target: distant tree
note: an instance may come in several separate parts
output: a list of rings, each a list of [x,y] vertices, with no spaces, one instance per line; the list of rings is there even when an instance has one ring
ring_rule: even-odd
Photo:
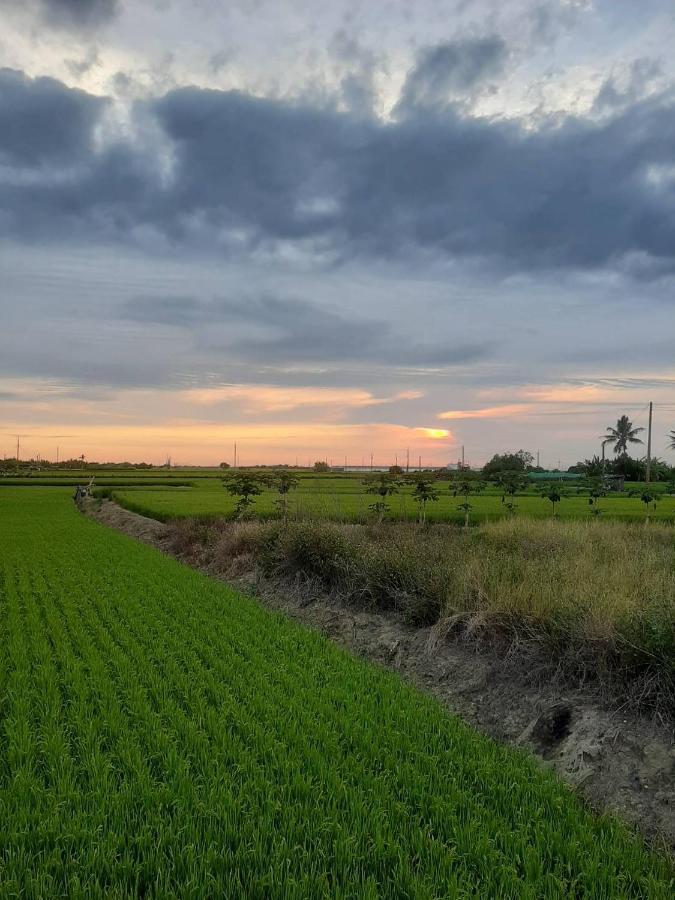
[[[469,525],[470,513],[473,507],[468,498],[473,494],[480,494],[485,486],[483,482],[474,477],[469,472],[462,472],[459,478],[456,479],[448,486],[453,496],[463,496],[463,501],[458,505],[458,509],[462,510],[464,514],[464,527],[468,529]]]
[[[482,472],[484,477],[493,479],[505,472],[518,472],[523,473],[531,468],[534,457],[530,452],[521,449],[514,452],[509,452],[502,454],[495,454],[484,466]]]
[[[671,476],[672,469],[664,460],[654,456],[651,460],[651,479],[654,481],[667,481]]]
[[[235,508],[236,518],[243,518],[254,501],[253,498],[262,493],[263,481],[259,474],[244,471],[240,471],[235,474],[230,475],[227,480],[223,483],[227,492],[234,496],[239,498]]]
[[[386,501],[388,497],[398,492],[400,484],[396,479],[395,475],[390,473],[382,473],[365,479],[363,483],[366,487],[366,492],[377,497],[374,503],[369,506],[370,510],[376,513],[379,524],[383,520],[385,513],[389,511],[389,507]]]
[[[657,502],[657,497],[649,491],[644,491],[641,496],[641,500],[645,506],[645,511],[646,515],[645,519],[645,523],[648,524],[650,520],[650,508],[655,511]]]
[[[499,476],[498,483],[501,487],[503,492],[502,499],[502,503],[506,504],[507,496],[511,502],[516,494],[526,488],[527,483],[525,478],[517,472],[507,472]]]
[[[424,525],[426,521],[426,509],[428,502],[434,502],[438,500],[438,492],[434,485],[434,480],[427,476],[417,476],[414,480],[413,497],[418,504],[419,510],[418,518],[419,524]]]
[[[601,458],[597,455],[594,455],[591,459],[587,459],[577,462],[577,464],[568,468],[569,473],[584,474],[590,477],[599,476],[603,474],[603,467]]]
[[[288,471],[276,471],[272,478],[272,482],[276,489],[279,496],[275,503],[279,509],[284,525],[288,520],[288,493],[297,486],[299,482],[298,478]]]
[[[555,518],[556,514],[556,504],[561,501],[561,495],[557,488],[550,486],[542,495],[542,497],[550,501],[552,505],[552,514]]]
[[[602,477],[597,477],[592,479],[591,479],[589,487],[589,502],[590,512],[594,517],[598,517],[601,514],[602,510],[599,505],[599,500],[606,495]]]
[[[404,475],[404,470],[401,466],[397,465],[391,465],[388,470],[389,474],[394,475]]]
[[[613,461],[609,468],[611,474],[623,476],[627,481],[644,481],[646,474],[646,466],[644,461],[632,458],[625,453]]]
[[[314,472],[319,473],[327,473],[331,470],[329,464],[325,461],[315,461],[313,468]]]
[[[615,427],[607,426],[607,433],[600,437],[603,441],[613,445],[614,454],[620,457],[628,456],[628,443],[639,444],[644,442],[636,436],[645,429],[641,427],[634,427],[633,424],[626,415],[622,415],[617,421]]]
[[[230,463],[226,462],[220,462],[219,467],[221,469],[229,469],[230,467]]]

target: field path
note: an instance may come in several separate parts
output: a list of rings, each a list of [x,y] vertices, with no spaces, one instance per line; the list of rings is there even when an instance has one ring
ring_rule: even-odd
[[[655,841],[675,851],[675,738],[670,724],[643,719],[613,707],[593,689],[573,690],[568,685],[537,677],[528,660],[498,659],[493,652],[446,639],[435,627],[409,627],[390,614],[349,609],[329,597],[284,589],[250,572],[230,584],[255,595],[264,604],[316,630],[357,655],[396,671],[417,687],[439,699],[450,710],[481,731],[503,742],[526,747],[547,767],[552,767],[563,779],[574,786],[594,810],[615,812]],[[104,499],[101,505],[89,501],[86,512],[96,520],[169,553],[170,526],[132,512]],[[176,555],[183,562],[223,581],[208,560]]]

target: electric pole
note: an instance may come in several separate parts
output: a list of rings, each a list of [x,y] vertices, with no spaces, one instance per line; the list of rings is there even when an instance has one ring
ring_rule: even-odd
[[[651,468],[651,450],[652,428],[652,422],[653,404],[650,400],[649,407],[648,432],[647,452],[646,471],[646,483],[650,484]]]
[[[410,455],[410,451],[408,447],[407,449],[406,454],[406,474],[410,473],[409,472]]]

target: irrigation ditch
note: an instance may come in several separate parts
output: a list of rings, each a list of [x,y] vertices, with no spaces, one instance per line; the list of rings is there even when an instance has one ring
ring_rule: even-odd
[[[242,555],[224,572],[207,549],[185,545],[176,540],[176,528],[122,508],[110,500],[86,499],[80,507],[90,517],[174,557],[257,598],[262,604],[317,630],[348,651],[396,671],[421,690],[436,697],[448,710],[495,739],[533,753],[543,766],[552,768],[597,812],[614,812],[656,845],[675,852],[675,740],[672,718],[659,714],[644,714],[594,683],[572,684],[566,674],[527,648],[514,644],[502,654],[488,643],[469,639],[439,625],[410,625],[394,612],[355,608],[311,581],[264,577],[252,558]]]

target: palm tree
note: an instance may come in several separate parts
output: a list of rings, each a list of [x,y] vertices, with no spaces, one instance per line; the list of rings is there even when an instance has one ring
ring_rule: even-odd
[[[668,434],[668,439],[670,443],[670,449],[675,450],[675,430],[673,430]]]
[[[607,434],[602,436],[603,441],[614,445],[614,454],[624,457],[628,455],[628,443],[644,443],[641,439],[636,436],[645,429],[641,427],[635,427],[625,414],[617,420],[616,427],[607,426]]]

